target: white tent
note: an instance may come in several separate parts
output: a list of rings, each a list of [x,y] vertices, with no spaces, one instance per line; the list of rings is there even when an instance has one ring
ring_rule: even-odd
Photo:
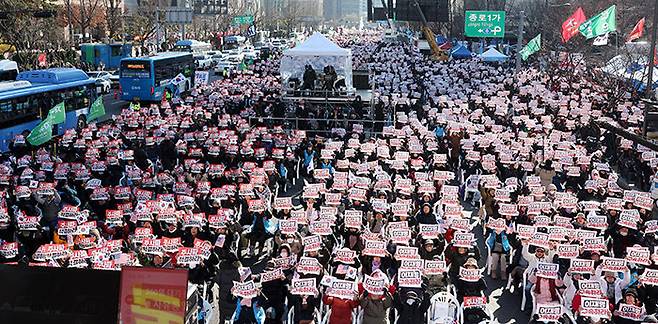
[[[505,55],[499,52],[499,51],[492,47],[480,55],[481,59],[486,62],[499,62],[506,61],[509,57]]]
[[[302,81],[306,64],[311,65],[316,72],[321,73],[326,66],[333,66],[338,76],[345,79],[345,83],[348,89],[352,89],[352,55],[351,50],[342,48],[337,45],[320,33],[316,32],[303,43],[300,45],[284,51],[280,67],[280,71],[284,87],[290,78],[297,78]]]

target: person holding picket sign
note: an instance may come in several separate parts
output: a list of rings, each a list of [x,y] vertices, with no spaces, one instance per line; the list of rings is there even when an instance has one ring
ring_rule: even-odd
[[[655,317],[647,318],[647,311],[639,297],[638,291],[630,287],[624,294],[624,299],[616,304],[615,310],[612,318],[615,324],[629,324],[645,322],[648,320],[655,320]]]

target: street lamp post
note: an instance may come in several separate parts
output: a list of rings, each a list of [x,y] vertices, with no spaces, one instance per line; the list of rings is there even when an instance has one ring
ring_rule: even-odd
[[[656,55],[656,34],[658,27],[658,0],[656,0],[654,6],[654,16],[652,29],[651,34],[651,45],[648,60],[648,76],[647,85],[645,91],[645,97],[653,101],[653,81],[654,59]],[[647,132],[647,119],[649,110],[651,106],[649,103],[645,103],[644,116],[642,131],[643,136],[646,136]]]

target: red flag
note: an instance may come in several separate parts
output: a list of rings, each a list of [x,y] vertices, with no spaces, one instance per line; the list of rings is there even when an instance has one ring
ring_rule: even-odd
[[[581,24],[586,21],[586,18],[583,10],[580,6],[562,25],[562,36],[564,43],[568,42],[570,38],[579,33],[578,29]]]
[[[641,18],[643,19],[639,20],[631,32],[628,37],[627,42],[631,42],[636,39],[639,39],[643,35],[645,23],[645,18]]]

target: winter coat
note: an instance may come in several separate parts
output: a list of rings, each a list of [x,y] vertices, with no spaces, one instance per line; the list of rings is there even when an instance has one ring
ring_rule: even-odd
[[[358,301],[342,299],[329,296],[325,295],[323,298],[323,302],[331,307],[331,314],[329,320],[329,324],[333,324],[352,323],[352,310],[360,305],[359,304]]]
[[[391,297],[387,294],[381,299],[373,300],[367,297],[361,300],[361,306],[363,310],[363,319],[362,324],[386,324],[386,311],[391,305]]]
[[[218,273],[215,279],[219,288],[219,304],[220,312],[226,314],[232,314],[235,310],[236,306],[234,302],[235,299],[231,291],[234,281],[240,281],[240,275],[238,271],[238,264],[224,261],[220,265]]]

